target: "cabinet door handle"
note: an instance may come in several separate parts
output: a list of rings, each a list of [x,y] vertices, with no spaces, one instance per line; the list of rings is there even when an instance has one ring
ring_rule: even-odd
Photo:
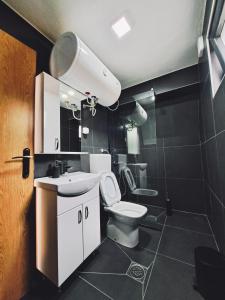
[[[85,219],[87,219],[88,218],[89,212],[87,205],[85,208]]]
[[[59,146],[59,139],[57,138],[55,138],[55,150],[58,150]]]
[[[80,224],[82,220],[82,213],[80,209],[78,212],[78,224]]]

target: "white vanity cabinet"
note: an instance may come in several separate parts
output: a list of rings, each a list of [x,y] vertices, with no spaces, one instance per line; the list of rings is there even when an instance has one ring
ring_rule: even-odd
[[[80,212],[82,212],[82,205],[81,205],[57,217],[58,252],[58,285],[65,281],[81,263],[83,260],[83,254],[84,248],[83,246],[82,221]]]
[[[100,244],[101,239],[100,234],[100,211],[99,184],[97,184],[90,190],[84,194],[79,196],[59,196],[57,191],[46,189],[45,186],[41,187],[37,182],[36,187],[36,268],[40,271],[54,283],[59,287],[76,269]]]
[[[99,241],[99,233],[100,231],[99,226],[100,226],[99,222],[96,222],[96,220],[100,220],[100,216],[99,213],[100,209],[99,200],[95,198],[83,204],[83,234],[84,254],[84,259],[86,259],[93,251],[97,246],[95,241]]]
[[[35,131],[34,148],[36,154],[45,153],[55,153],[60,152],[60,86],[59,81],[54,78],[46,73],[44,72],[36,76],[35,87]]]

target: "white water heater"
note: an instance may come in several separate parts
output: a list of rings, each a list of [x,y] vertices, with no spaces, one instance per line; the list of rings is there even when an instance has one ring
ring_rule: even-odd
[[[51,53],[50,62],[50,71],[52,76],[56,78],[75,89],[90,97],[94,96],[98,99],[98,103],[104,106],[112,106],[118,99],[121,92],[121,85],[119,81],[84,43],[79,38],[77,35],[71,32],[66,32],[59,37],[55,44]]]

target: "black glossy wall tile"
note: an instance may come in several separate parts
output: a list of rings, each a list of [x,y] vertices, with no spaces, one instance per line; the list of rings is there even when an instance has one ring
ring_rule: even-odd
[[[198,95],[190,95],[173,100],[170,99],[164,103],[158,105],[156,110],[157,124],[157,137],[164,136],[164,142],[165,146],[195,145],[200,143],[199,142],[200,135],[199,130],[199,125],[198,104],[199,100]]]
[[[201,144],[201,148],[202,160],[202,168],[203,176],[204,180],[208,180],[208,170],[207,159],[206,144],[204,143],[205,144]]]
[[[217,146],[218,170],[218,179],[219,183],[218,184],[220,189],[215,191],[216,193],[220,198],[224,205],[225,205],[225,177],[224,173],[225,167],[225,132],[223,132],[216,137]]]
[[[132,101],[132,96],[139,93],[149,91],[150,88],[154,88],[157,95],[161,95],[166,94],[171,91],[175,91],[179,89],[183,89],[187,86],[189,86],[200,83],[199,82],[198,69],[198,65],[196,65],[177,71],[168,74],[152,80],[147,81],[135,86],[123,90],[120,97],[120,103],[127,103]]]
[[[48,176],[52,176],[52,168],[55,164],[55,160],[67,161],[69,166],[71,166],[73,172],[81,170],[80,157],[79,155],[49,155],[43,154],[45,155],[39,154],[41,155],[35,155],[34,158],[35,166],[34,173],[34,177],[37,178]]]
[[[164,153],[163,148],[160,148],[155,145],[150,146],[152,147],[146,148],[142,148],[141,151],[141,160],[142,162],[146,162],[148,164],[147,169],[147,176],[151,178],[161,178],[165,177],[164,164]]]
[[[66,109],[62,107],[60,107],[60,131],[61,151],[64,151],[77,152],[81,151],[81,140],[79,137],[79,129],[80,121],[76,120],[73,118],[71,110]]]
[[[225,80],[223,79],[214,97],[212,95],[211,78],[209,72],[209,64],[207,52],[204,50],[204,54],[200,61],[199,70],[201,84],[200,87],[200,93],[201,97],[200,102],[200,128],[204,128],[201,132],[202,150],[202,158],[204,174],[204,182],[205,180],[204,190],[205,208],[218,244],[221,251],[225,254],[225,245],[224,241],[225,237],[224,207],[225,199],[225,181],[224,177],[225,160],[224,156],[225,150],[225,137],[223,132],[225,129],[225,117],[224,119],[225,112]],[[206,34],[206,30],[208,23],[212,2],[211,0],[207,1],[203,32],[204,36]]]
[[[219,171],[219,163],[217,153],[217,146],[216,139],[214,138],[210,140],[205,144],[206,150],[207,165],[208,177],[207,179],[209,184],[214,191],[220,195],[220,190]]]
[[[208,185],[206,180],[204,183],[204,201],[206,214],[207,216],[209,221],[211,220],[212,208],[211,199],[209,186]]]
[[[165,207],[165,199],[168,197],[166,179],[171,178],[202,179],[203,175],[202,168],[202,162],[200,142],[199,98],[200,96],[198,87],[194,90],[182,88],[174,93],[171,86],[171,90],[163,95],[156,95],[155,109],[156,115],[156,133],[157,137],[155,145],[143,145],[141,139],[140,155],[128,155],[128,162],[144,162],[148,163],[147,174],[148,188],[154,189],[159,191],[158,197],[136,197],[134,201],[147,205],[151,204]],[[118,117],[118,111],[109,114],[109,140],[111,153],[126,153],[125,131],[123,128],[122,118]],[[204,207],[202,199],[201,188],[197,188],[197,196],[192,191],[192,200],[183,197],[183,199],[179,199],[178,205],[182,210],[200,211],[204,211]],[[145,85],[133,87],[123,92],[121,98],[126,103],[128,102],[128,97],[132,102],[133,96],[149,89],[149,86]],[[177,203],[180,194],[180,182],[176,181],[170,187],[170,191],[176,200]],[[130,103],[121,106],[121,111],[129,108]],[[139,182],[137,174],[133,174],[137,183]],[[168,82],[164,82],[165,89],[168,89]],[[184,190],[188,189],[187,183]],[[191,180],[189,186],[193,186]],[[163,90],[162,85],[159,89]],[[161,85],[163,81],[159,81]]]
[[[165,156],[166,174],[167,178],[183,178],[198,179],[202,178],[201,163],[201,155],[200,146],[187,146],[183,147],[175,147],[165,148]]]
[[[204,86],[204,90],[201,93],[201,98],[202,116],[204,136],[204,140],[206,140],[210,138],[215,135],[214,120],[213,112],[212,97],[210,81],[210,76],[207,77],[207,82]]]
[[[203,52],[203,55],[201,59],[200,57],[199,64],[199,75],[201,91],[203,88],[203,87],[205,84],[207,80],[207,76],[209,75],[209,70],[208,57],[206,49],[206,47]]]
[[[216,94],[213,100],[214,109],[214,113],[215,123],[216,133],[221,132],[219,131],[225,130],[225,95],[224,91],[225,87],[225,78],[223,78],[223,81],[222,81],[220,86],[216,93]]]
[[[106,108],[102,108],[98,107],[95,117],[93,119],[93,129],[92,127],[93,133],[93,146],[95,147],[99,147],[108,149],[108,113]]]
[[[74,130],[70,128],[69,131],[69,151],[73,152],[77,152],[81,151],[81,139],[80,141],[78,129],[77,127],[76,130]]]
[[[85,147],[91,147],[93,142],[93,134],[92,130],[93,126],[93,117],[92,117],[90,112],[88,108],[84,109],[86,108],[82,109],[82,119],[81,121],[82,127],[86,127],[89,128],[89,134],[84,136],[85,135],[82,135],[81,142],[81,148],[83,149]]]
[[[125,153],[127,152],[127,148],[126,146],[124,125],[121,118],[119,117],[120,111],[116,111],[118,112],[110,112],[108,113],[109,117],[108,116],[109,125],[108,123],[109,137],[109,142],[111,153],[113,149],[125,149]],[[116,151],[118,152],[116,153],[122,153],[120,152]]]
[[[60,129],[60,133],[61,137],[60,136],[61,147],[61,151],[69,151],[70,147],[70,135],[69,128],[63,127],[61,125]]]
[[[167,183],[168,195],[169,199],[171,199],[173,208],[180,210],[184,210],[186,211],[204,213],[204,209],[203,188],[203,184],[202,180],[197,180],[185,179],[187,180],[179,179],[167,179]]]
[[[221,204],[217,198],[213,193],[210,193],[211,201],[211,212],[210,219],[212,226],[212,228],[216,237],[217,242],[219,247],[221,251],[225,254],[225,209],[223,205],[221,205]]]
[[[93,117],[89,109],[85,107],[82,111],[82,126],[84,127],[88,127],[89,129],[89,134],[87,135],[82,135],[81,142],[81,151],[85,152],[94,153],[101,153],[101,149],[109,150],[109,136],[110,136],[108,132],[108,113],[106,109],[107,108],[102,108],[101,106],[97,106],[97,111],[95,116]]]
[[[147,178],[148,186],[149,188],[154,190],[158,191],[158,195],[154,197],[150,197],[148,200],[150,204],[150,205],[154,205],[158,206],[165,207],[165,201],[167,197],[167,192],[165,182],[165,178],[149,178],[149,177]]]

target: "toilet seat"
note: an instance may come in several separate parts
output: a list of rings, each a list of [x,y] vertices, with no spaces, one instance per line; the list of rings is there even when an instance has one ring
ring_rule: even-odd
[[[135,218],[135,219],[143,217],[147,212],[147,208],[141,205],[136,204],[128,202],[122,201],[119,202],[110,207],[106,207],[105,210],[108,211],[109,211],[120,216],[128,217],[131,218]]]
[[[132,173],[130,169],[128,167],[124,167],[123,169],[123,173],[125,177],[129,188],[131,192],[135,191],[137,187]]]
[[[136,219],[143,217],[147,212],[147,208],[141,205],[132,203],[131,202],[119,201],[121,200],[121,196],[120,189],[115,176],[114,173],[110,172],[108,173],[104,173],[102,176],[100,183],[101,194],[105,205],[105,210],[110,212],[118,216],[129,218]]]
[[[121,195],[119,186],[116,178],[113,172],[106,172],[108,173],[103,173],[101,178],[100,185],[101,194],[104,202],[105,206],[109,207],[118,202],[121,200]]]
[[[139,196],[148,196],[153,197],[158,196],[158,191],[150,189],[138,188],[137,188],[133,175],[131,171],[128,167],[124,167],[122,170],[127,183],[129,189],[131,194]]]

